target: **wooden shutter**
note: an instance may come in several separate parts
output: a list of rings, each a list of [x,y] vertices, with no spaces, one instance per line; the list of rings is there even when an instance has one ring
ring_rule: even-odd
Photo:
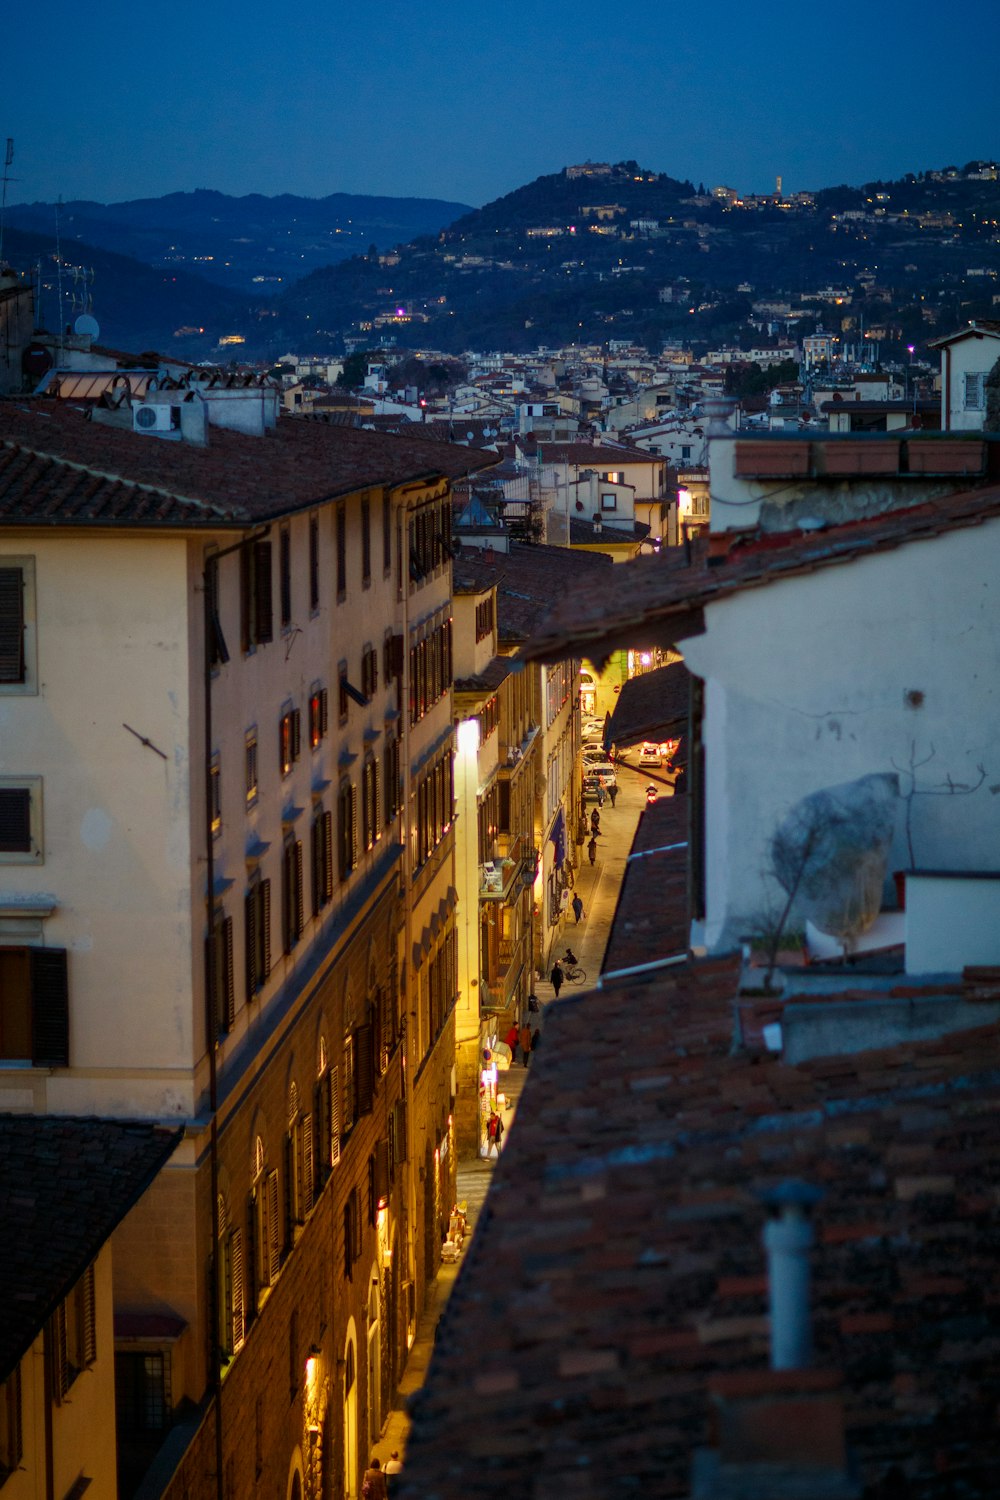
[[[270,542],[262,541],[253,545],[254,597],[254,640],[259,643],[272,641],[273,637],[272,569]]]
[[[276,1168],[266,1176],[268,1242],[266,1247],[268,1278],[268,1283],[273,1284],[277,1277],[281,1262],[281,1240],[279,1218],[279,1193],[278,1172]]]
[[[301,840],[296,840],[293,846],[293,872],[295,936],[296,942],[301,935],[304,925],[304,888],[303,865],[303,844]]]
[[[350,819],[351,841],[350,849],[351,859],[351,869],[356,868],[358,861],[358,797],[356,784],[351,783],[350,792]]]
[[[356,1061],[355,1066],[357,1109],[357,1116],[370,1113],[373,1107],[375,1068],[373,1027],[369,1022],[357,1028],[355,1034]]]
[[[405,1099],[398,1099],[393,1108],[393,1113],[395,1124],[395,1155],[398,1162],[402,1163],[408,1161],[408,1145],[406,1127],[406,1120]]]
[[[61,1402],[68,1392],[70,1381],[67,1338],[66,1305],[64,1300],[58,1305],[52,1317],[50,1326],[52,1349],[52,1397],[57,1402]]]
[[[260,881],[259,889],[260,895],[260,904],[259,919],[261,940],[260,941],[260,954],[261,964],[259,977],[261,985],[269,977],[271,965],[270,931],[271,927],[271,879],[267,878]]]
[[[325,904],[333,897],[333,846],[334,836],[332,812],[326,811],[323,815],[324,855],[324,869],[323,898]]]
[[[295,707],[291,714],[291,757],[294,762],[300,758],[301,750],[301,710]]]
[[[78,1340],[78,1350],[81,1367],[86,1368],[92,1365],[96,1358],[96,1309],[95,1268],[92,1263],[87,1269],[78,1287],[78,1311],[79,1317]]]
[[[300,1222],[304,1222],[312,1208],[315,1176],[313,1137],[313,1115],[305,1115],[300,1122],[299,1203]]]
[[[30,952],[30,965],[32,1008],[32,1059],[35,1066],[64,1067],[69,1065],[69,1031],[67,950],[32,948]]]
[[[377,1209],[379,1204],[388,1202],[390,1186],[389,1159],[389,1143],[385,1137],[376,1142],[374,1162],[374,1189]]]
[[[233,917],[225,917],[221,925],[222,967],[222,990],[221,999],[224,1006],[224,1020],[226,1032],[231,1029],[235,1019],[235,985],[233,931]]]
[[[300,1219],[298,1200],[296,1132],[297,1122],[289,1130],[285,1139],[285,1187],[284,1244],[290,1249],[294,1240],[294,1226]]]
[[[243,1345],[245,1334],[245,1320],[243,1235],[238,1227],[233,1229],[229,1237],[229,1253],[231,1296],[231,1320],[230,1335],[232,1352],[236,1353]]]
[[[311,828],[311,865],[312,911],[314,917],[318,915],[324,902],[323,889],[324,880],[323,857],[323,841],[324,837],[323,814],[321,813],[314,818]]]
[[[257,1194],[263,1189],[263,1184],[259,1184],[250,1194],[247,1201],[247,1241],[245,1257],[245,1321],[248,1327],[256,1315],[259,1282],[258,1269],[260,1249],[257,1240]]]
[[[330,1068],[328,1076],[329,1099],[330,1155],[331,1167],[339,1163],[341,1148],[341,1112],[339,1067],[335,1066]]]
[[[29,787],[0,788],[0,853],[31,853],[31,791]]]
[[[23,581],[23,573],[21,567],[2,567],[0,571],[0,683],[23,683],[25,679]]]
[[[345,1039],[344,1048],[344,1062],[343,1089],[341,1105],[342,1113],[342,1129],[345,1134],[352,1128],[357,1117],[356,1106],[355,1062],[355,1047],[353,1034]]]
[[[258,963],[259,941],[258,914],[258,888],[254,887],[246,894],[244,905],[245,931],[245,996],[248,1003],[254,998],[258,987]]]

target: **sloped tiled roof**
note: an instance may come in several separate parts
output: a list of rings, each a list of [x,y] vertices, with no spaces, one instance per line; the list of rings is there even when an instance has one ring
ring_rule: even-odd
[[[0,1114],[0,1283],[3,1289],[3,1315],[0,1319],[0,1381],[11,1372],[55,1308],[63,1300],[172,1153],[183,1132],[142,1123]]]
[[[616,567],[599,599],[576,594],[558,603],[524,652],[528,658],[558,660],[574,653],[600,658],[618,647],[656,645],[697,629],[698,612],[710,603],[742,591],[916,542],[932,539],[961,528],[980,525],[1000,516],[1000,485],[959,493],[821,530],[739,535],[731,532],[691,543],[690,563],[684,548],[664,549],[657,556],[636,558]],[[722,550],[710,556],[710,544]]]
[[[842,1372],[847,1436],[868,1497],[947,1500],[995,1493],[1000,1476],[996,1415],[1000,1314],[996,1269],[1000,1245],[1000,1161],[994,1140],[1000,1101],[1000,1039],[994,1026],[930,1041],[792,1066],[733,1047],[736,962],[722,959],[661,970],[649,983],[620,983],[548,1006],[544,1035],[467,1259],[443,1318],[426,1384],[415,1402],[402,1496],[557,1495],[582,1500],[624,1495],[689,1496],[692,1454],[709,1440],[708,1384],[721,1373],[753,1372],[766,1381],[769,1333],[761,1193],[790,1178],[804,1179],[824,1192],[816,1211],[812,1311],[818,1369]]]
[[[689,711],[690,673],[682,661],[675,661],[632,677],[622,685],[605,738],[620,747],[634,745],[645,741],[659,741],[687,731]]]
[[[41,400],[0,401],[0,524],[185,527],[249,526],[365,488],[460,476],[489,464],[495,456],[460,447],[416,438],[393,437],[292,417],[280,418],[276,428],[260,438],[212,427],[207,448],[140,434],[89,421],[86,413],[69,404]]]
[[[554,600],[585,595],[599,595],[605,588],[613,561],[609,555],[575,552],[565,548],[512,542],[508,553],[463,547],[453,560],[453,586],[456,592],[479,592],[496,583],[498,640],[511,644],[526,640],[547,614]]]

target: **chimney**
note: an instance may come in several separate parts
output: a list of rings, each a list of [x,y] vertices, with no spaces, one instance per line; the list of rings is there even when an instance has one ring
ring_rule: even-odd
[[[771,1215],[763,1233],[763,1242],[767,1253],[771,1331],[771,1369],[776,1370],[803,1370],[812,1364],[812,1327],[810,1309],[810,1275],[809,1254],[814,1238],[810,1212],[822,1197],[822,1190],[800,1181],[787,1180],[764,1195],[763,1200]]]

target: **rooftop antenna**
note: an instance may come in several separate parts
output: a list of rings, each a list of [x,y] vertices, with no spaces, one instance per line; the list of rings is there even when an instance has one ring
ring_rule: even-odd
[[[64,330],[64,314],[62,280],[62,267],[59,212],[61,205],[61,194],[55,208],[56,240],[57,295],[59,323],[58,344],[59,349],[63,350]]]
[[[2,191],[0,195],[0,265],[3,265],[3,245],[5,213],[8,181],[10,180],[9,171],[14,159],[14,143],[13,138],[7,138],[6,143],[3,168]]]

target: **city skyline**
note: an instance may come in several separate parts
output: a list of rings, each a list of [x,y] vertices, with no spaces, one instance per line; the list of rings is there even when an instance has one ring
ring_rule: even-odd
[[[443,0],[431,16],[397,4],[306,20],[255,1],[205,10],[185,0],[172,9],[169,23],[113,0],[82,24],[42,39],[27,12],[16,12],[5,23],[7,70],[0,135],[16,141],[7,202],[89,199],[108,203],[206,187],[232,194],[325,196],[336,192],[445,199],[480,206],[540,176],[584,160],[628,160],[681,179],[769,192],[780,174],[786,192],[864,181],[1000,155],[1000,139],[987,90],[967,92],[960,112],[946,109],[950,86],[966,63],[970,37],[986,53],[1000,41],[1000,12],[987,0],[970,0],[960,34],[931,32],[931,5],[888,0],[878,9],[879,33],[857,0],[837,10],[835,35],[828,17],[780,2],[764,16],[723,0],[712,11],[617,33],[613,14],[589,0],[581,6],[558,0],[541,11],[515,0],[498,16]]]

